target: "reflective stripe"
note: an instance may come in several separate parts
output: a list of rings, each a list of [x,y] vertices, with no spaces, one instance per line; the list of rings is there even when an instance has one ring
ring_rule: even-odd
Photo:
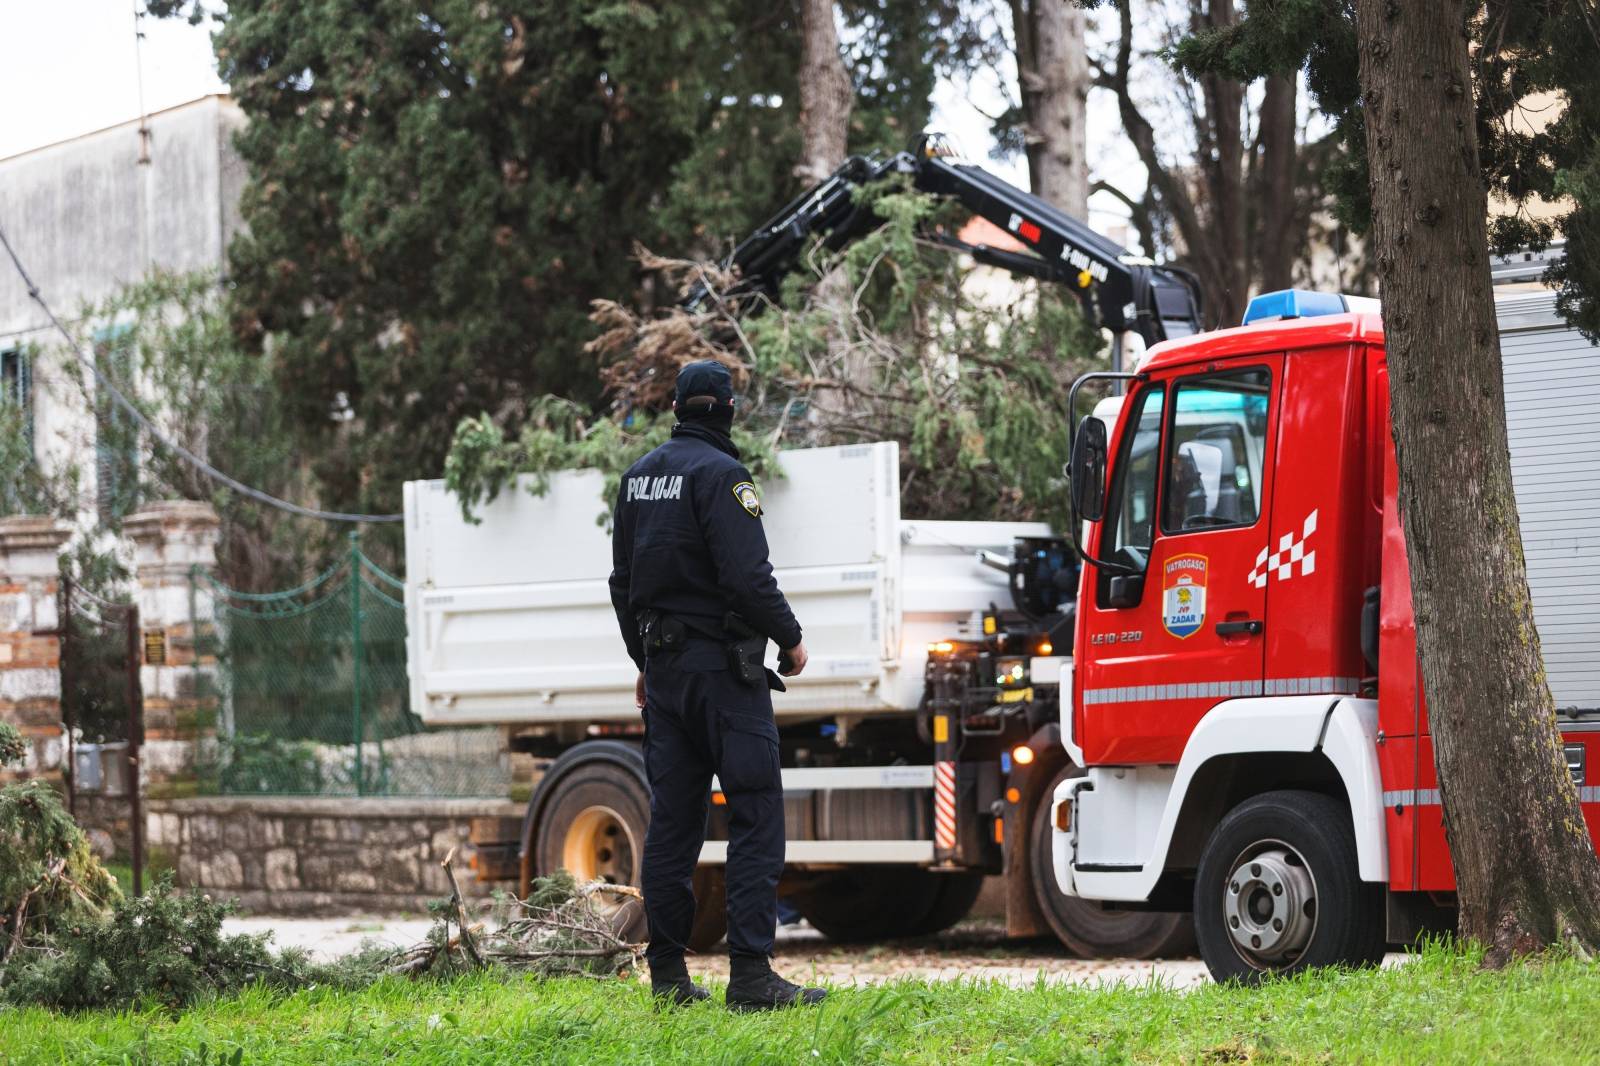
[[[1383,803],[1384,807],[1405,806],[1441,806],[1441,798],[1439,789],[1403,789],[1383,792]]]
[[[935,814],[935,845],[942,850],[949,851],[955,848],[957,835],[955,797],[956,766],[954,761],[940,761],[935,764],[934,786]]]
[[[1360,679],[1343,677],[1305,677],[1213,682],[1195,682],[1086,689],[1083,694],[1084,705],[1157,701],[1321,694],[1350,694],[1359,691]]]
[[[1440,789],[1404,789],[1383,792],[1383,803],[1384,807],[1407,806],[1440,806],[1442,802]],[[1600,803],[1600,786],[1582,786],[1578,789],[1580,802],[1585,804]]]

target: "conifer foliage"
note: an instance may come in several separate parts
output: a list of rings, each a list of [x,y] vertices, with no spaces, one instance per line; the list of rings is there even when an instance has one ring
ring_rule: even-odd
[[[250,176],[240,204],[248,230],[230,249],[230,311],[248,348],[269,353],[289,417],[316,461],[316,497],[352,510],[397,512],[402,481],[438,471],[458,421],[487,410],[503,425],[520,426],[546,393],[591,403],[598,383],[578,355],[592,334],[585,316],[592,298],[650,301],[652,280],[630,255],[635,243],[714,257],[799,189],[799,5],[758,0],[708,0],[695,4],[546,0],[456,0],[290,3],[273,0],[151,0],[152,15],[215,18],[218,70],[249,122],[236,141]],[[838,8],[848,28],[844,64],[855,98],[847,139],[850,150],[903,146],[927,119],[937,63],[950,61],[947,32],[956,0],[849,0]]]
[[[713,357],[730,365],[740,394],[736,436],[755,475],[771,472],[775,450],[893,440],[901,445],[902,512],[908,516],[956,519],[1066,521],[1066,495],[1059,474],[1066,457],[1067,396],[1072,378],[1101,360],[1102,340],[1075,304],[1052,285],[984,288],[987,277],[926,236],[961,224],[964,211],[888,182],[857,194],[884,220],[880,228],[835,254],[816,249],[786,282],[779,302],[712,301],[708,310],[651,313],[599,300],[592,316],[602,332],[587,348],[598,361],[612,406],[606,416],[585,418],[552,397],[515,439],[500,432],[489,413],[462,422],[446,467],[446,479],[469,515],[519,473],[535,473],[535,492],[555,469],[599,467],[611,477],[608,499],[622,470],[667,436],[673,380],[682,364]],[[712,264],[649,258],[650,264],[684,284],[703,280],[717,293],[731,281]]]
[[[95,919],[121,895],[115,882],[92,854],[86,837],[62,805],[58,794],[47,781],[34,779],[0,786],[0,984],[5,983],[6,971],[25,943],[40,935]],[[0,767],[21,762],[26,748],[15,726],[0,722]]]

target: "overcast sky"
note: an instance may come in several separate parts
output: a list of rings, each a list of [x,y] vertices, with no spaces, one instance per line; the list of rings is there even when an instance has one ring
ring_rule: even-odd
[[[6,33],[0,34],[0,100],[6,101],[0,125],[0,159],[139,117],[141,81],[145,109],[152,112],[227,88],[217,77],[209,39],[210,24],[194,27],[183,20],[137,19],[146,37],[136,51],[134,0],[0,0]],[[1004,106],[996,77],[1015,78],[1014,69],[961,84],[943,82],[936,88],[933,128],[949,133],[966,156],[1025,188],[1027,183],[1026,163],[1019,158],[996,162],[988,157],[993,144],[983,112],[998,113]],[[1144,183],[1120,139],[1114,111],[1091,99],[1089,131],[1092,170],[1128,181],[1136,192]],[[1125,216],[1109,198],[1095,197],[1090,220],[1099,229]]]

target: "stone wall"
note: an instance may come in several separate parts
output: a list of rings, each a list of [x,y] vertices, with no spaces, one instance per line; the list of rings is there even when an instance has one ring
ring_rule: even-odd
[[[218,897],[235,897],[247,913],[312,914],[423,912],[428,901],[448,894],[449,886],[439,862],[456,847],[454,868],[464,895],[485,896],[496,887],[515,888],[515,884],[478,882],[472,869],[471,824],[477,818],[521,818],[523,805],[494,800],[295,797],[205,797],[148,801],[149,844],[160,860],[175,867],[179,885],[199,887]]]

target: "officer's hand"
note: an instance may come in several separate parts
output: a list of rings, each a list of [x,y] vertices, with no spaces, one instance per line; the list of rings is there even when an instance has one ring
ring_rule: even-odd
[[[784,653],[789,662],[789,669],[782,671],[782,676],[791,677],[801,674],[808,661],[808,654],[803,641],[790,649],[787,649]]]
[[[635,699],[637,708],[642,711],[645,707],[646,702],[645,687],[645,676],[643,672],[639,672],[636,681]]]

